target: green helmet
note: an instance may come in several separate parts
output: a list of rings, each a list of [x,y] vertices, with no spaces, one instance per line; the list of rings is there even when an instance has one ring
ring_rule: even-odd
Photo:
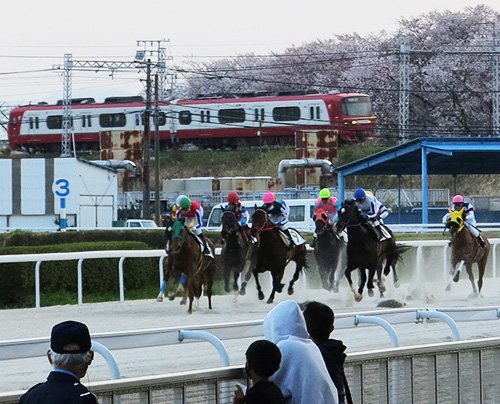
[[[191,207],[191,201],[188,197],[183,197],[180,201],[179,203],[179,207],[184,210],[189,210]]]
[[[319,198],[323,199],[327,199],[331,197],[331,192],[328,188],[324,188],[320,190],[319,194]]]

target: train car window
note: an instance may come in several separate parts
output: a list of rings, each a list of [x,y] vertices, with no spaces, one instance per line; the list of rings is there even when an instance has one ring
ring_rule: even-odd
[[[319,106],[316,106],[316,119],[319,119],[317,120],[321,119],[320,108]]]
[[[301,116],[299,107],[293,106],[295,107],[277,107],[273,108],[273,120],[276,121],[296,121],[300,120]]]
[[[254,112],[254,121],[258,122],[259,120],[259,109],[255,109]]]
[[[86,115],[82,115],[82,127],[86,127]]]
[[[238,108],[236,109],[222,109],[218,111],[218,119],[221,124],[228,124],[233,123],[244,122],[246,118],[245,111],[243,108]]]
[[[260,119],[263,123],[264,121],[265,116],[264,112],[264,108],[261,108],[260,113],[261,111],[261,117]]]
[[[200,116],[200,120],[203,124],[205,121],[205,112],[203,111],[201,111]]]
[[[372,111],[371,102],[369,97],[349,97],[342,100],[341,105],[343,114],[349,116],[362,116],[371,115]]]
[[[48,130],[49,129],[62,129],[62,115],[49,115],[51,116],[47,116],[47,120],[46,121]]]
[[[125,113],[110,113],[108,114],[100,114],[99,117],[99,122],[101,127],[122,127],[126,126],[126,117]]]
[[[299,205],[297,206],[290,206],[290,208],[289,221],[293,222],[297,221],[301,222],[305,220],[305,205]]]
[[[39,117],[35,117],[35,129],[39,129]]]
[[[137,113],[135,115],[135,125],[138,126],[139,126],[140,122],[140,115],[141,114]]]
[[[311,106],[310,109],[310,120],[314,120],[314,107]]]
[[[210,120],[210,111],[206,111],[206,120],[209,124]]]
[[[186,111],[180,111],[179,114],[179,123],[182,125],[187,125],[191,124],[192,120],[192,116],[190,111],[188,110],[184,110]]]
[[[88,127],[92,127],[92,122],[91,115],[87,115],[88,121],[87,119]]]
[[[33,129],[34,124],[33,117],[30,117],[29,120],[29,128],[32,129]]]
[[[167,121],[166,118],[166,114],[163,112],[159,112],[158,117],[158,125],[161,126],[165,126]]]

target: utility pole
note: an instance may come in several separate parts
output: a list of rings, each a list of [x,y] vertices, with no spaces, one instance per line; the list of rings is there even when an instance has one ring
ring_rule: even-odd
[[[492,57],[493,71],[492,70],[493,78],[492,110],[492,129],[493,135],[497,136],[500,135],[500,48],[499,29],[498,25],[494,22],[493,29],[493,53]]]
[[[399,84],[400,88],[399,95],[399,143],[406,141],[408,134],[409,125],[410,89],[410,58],[411,46],[406,38],[404,39],[400,47],[400,55]]]
[[[146,101],[144,117],[143,151],[143,170],[142,174],[143,178],[143,190],[142,213],[143,219],[149,219],[150,213],[150,169],[149,171],[150,157],[149,153],[150,147],[150,127],[151,105],[151,60],[147,58],[146,67]]]
[[[71,111],[72,85],[72,69],[73,63],[72,58],[72,54],[65,54],[64,57],[63,91],[63,103],[62,124],[61,157],[71,157],[72,155],[71,146],[73,142],[73,153],[74,151],[74,143]]]
[[[159,138],[159,75],[157,72],[155,75],[155,100],[154,119],[155,131],[154,136],[155,168],[155,199],[154,203],[155,213],[155,220],[157,225],[161,226],[160,197],[160,164],[159,151],[160,147]]]

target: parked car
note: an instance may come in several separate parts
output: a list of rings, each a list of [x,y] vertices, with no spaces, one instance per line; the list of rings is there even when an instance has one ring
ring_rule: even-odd
[[[153,220],[137,219],[128,219],[125,224],[126,229],[127,228],[141,228],[148,229],[155,228],[159,227],[156,224]]]

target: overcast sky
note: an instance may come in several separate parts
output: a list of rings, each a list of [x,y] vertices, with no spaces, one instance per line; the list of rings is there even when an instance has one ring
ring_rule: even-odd
[[[460,11],[467,7],[484,4],[500,12],[500,0],[421,0],[415,1],[377,0],[340,1],[330,0],[253,0],[244,2],[239,0],[169,0],[133,2],[110,0],[63,1],[59,0],[27,0],[2,2],[0,32],[0,101],[11,105],[42,101],[52,102],[62,97],[62,79],[56,72],[37,72],[28,74],[27,71],[51,69],[53,65],[63,63],[64,53],[71,53],[76,60],[98,58],[112,60],[132,60],[137,49],[136,40],[147,39],[170,39],[166,47],[175,64],[189,58],[231,56],[249,52],[263,54],[320,39],[328,39],[335,35],[356,32],[362,35],[383,31],[394,32],[400,19],[411,17],[436,10]],[[94,96],[100,100],[107,95],[137,94],[141,91],[140,74],[116,73],[112,79],[107,71],[98,74],[73,72],[73,97]]]

